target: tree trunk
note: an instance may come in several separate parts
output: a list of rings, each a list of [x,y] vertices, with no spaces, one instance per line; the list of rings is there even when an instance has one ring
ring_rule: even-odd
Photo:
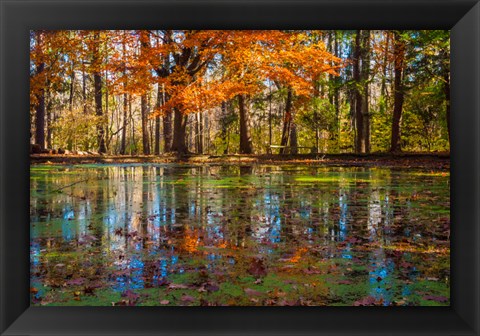
[[[142,136],[143,154],[146,155],[150,155],[150,145],[149,141],[148,122],[148,107],[147,98],[146,94],[142,94],[141,97],[141,108],[142,130]]]
[[[108,71],[105,71],[105,84],[104,88],[105,94],[105,108],[104,112],[105,120],[105,135],[104,135],[106,151],[108,148],[110,148],[110,131],[111,129],[109,123],[109,102],[108,79]],[[108,59],[104,61],[108,64]],[[112,121],[112,126],[113,124],[113,116],[111,119]],[[112,111],[112,117],[113,115],[113,111]]]
[[[334,94],[333,100],[335,112],[335,128],[334,130],[337,147],[339,147],[340,131],[340,92],[339,88],[340,84],[339,81],[340,77],[336,76],[334,79],[334,91],[333,96]],[[339,58],[339,53],[338,32],[334,30],[334,55]],[[318,139],[317,141],[317,151],[318,149]]]
[[[100,153],[106,153],[105,138],[103,123],[102,95],[102,78],[99,72],[94,72],[94,91],[96,110],[96,115],[101,119],[97,125],[97,142]]]
[[[163,117],[163,124],[164,144],[164,152],[167,153],[171,151],[172,151],[172,139],[173,141],[172,132],[172,118],[173,116],[171,111],[167,111]]]
[[[284,117],[282,134],[280,146],[287,146],[288,144],[288,140],[291,133],[292,115],[292,94],[293,96],[292,90],[288,87],[285,109],[285,113]],[[285,148],[280,148],[280,153],[284,155],[287,151],[287,149]]]
[[[450,144],[451,137],[450,134],[450,72],[449,68],[444,65],[443,72],[443,76],[444,82],[443,89],[445,97],[446,107],[446,118],[448,135],[449,143]]]
[[[69,110],[72,114],[73,110],[73,106],[74,88],[75,78],[74,65],[72,61],[71,69],[72,73],[71,74],[71,79],[69,97]]]
[[[387,66],[389,50],[390,38],[390,33],[391,32],[387,31],[385,32],[386,36],[385,48],[382,67],[381,93],[381,95],[384,99],[386,104],[387,96],[386,84],[387,70]]]
[[[155,118],[155,134],[154,145],[155,143],[154,150],[154,154],[159,156],[160,152],[160,115],[156,115]],[[158,111],[163,102],[163,92],[162,88],[160,84],[158,84],[157,93],[157,99],[156,106]]]
[[[290,143],[291,149],[290,153],[293,154],[298,154],[298,141],[296,125],[294,121],[292,120],[291,124],[290,137]]]
[[[45,80],[42,79],[38,92],[36,95],[37,103],[35,107],[35,143],[39,145],[41,149],[45,149],[45,84]],[[36,75],[40,77],[44,77],[45,65],[43,58],[43,48],[42,33],[38,31],[36,33],[37,53],[39,54],[41,61],[37,66],[36,71]]]
[[[370,59],[370,30],[365,30],[364,33],[363,49],[362,54],[362,79],[364,86],[363,90],[362,105],[363,129],[362,133],[363,137],[361,141],[361,153],[370,153],[370,120],[369,103],[369,99],[370,91],[369,93]]]
[[[86,88],[86,78],[87,74],[85,72],[85,66],[82,62],[82,96],[83,110],[83,114],[86,115],[87,113],[87,105]]]
[[[125,39],[123,39],[122,42],[122,54],[124,58],[123,63],[123,91],[124,89],[123,98],[123,123],[121,143],[120,154],[125,155],[126,153],[126,141],[128,120],[127,112],[128,114],[128,105],[127,84],[127,80],[126,71],[127,73],[126,64],[126,48]]]
[[[174,108],[174,126],[173,133],[172,150],[180,154],[187,154],[186,138],[186,134],[187,116],[182,113],[179,108]]]
[[[128,116],[128,96],[126,92],[123,95],[123,120],[122,125],[123,123],[122,134],[121,143],[120,154],[125,155],[126,153],[126,138],[127,134]]]
[[[227,125],[227,104],[226,102],[222,102],[221,107],[222,114],[221,115],[221,136],[222,142],[225,146],[223,150],[223,154],[228,154],[227,135],[227,130],[228,132]]]
[[[253,152],[252,142],[249,127],[249,118],[248,109],[246,105],[246,99],[245,95],[238,95],[239,108],[239,112],[240,118],[239,117],[240,129],[240,154],[252,154]]]
[[[203,154],[204,149],[203,132],[204,134],[203,125],[203,120],[201,112],[196,113],[196,137],[195,141],[196,147],[196,152],[199,154]]]
[[[100,153],[106,153],[105,138],[105,134],[103,118],[102,99],[102,77],[100,71],[99,66],[101,62],[99,49],[100,39],[99,32],[94,32],[94,47],[92,64],[94,67],[94,93],[96,113],[100,120],[97,125],[97,142]]]
[[[353,56],[353,76],[355,88],[354,87],[355,107],[355,127],[356,131],[355,148],[355,153],[361,153],[364,146],[364,127],[362,109],[362,95],[360,87],[361,87],[361,79],[362,81],[360,70],[361,46],[361,30],[357,30],[355,38],[355,44]]]
[[[267,153],[272,154],[271,148],[272,144],[272,91],[271,84],[273,83],[270,83],[269,86],[269,112],[268,117],[269,135],[269,145]]]
[[[403,84],[403,75],[405,47],[405,43],[401,39],[400,35],[395,31],[394,36],[394,105],[392,122],[391,145],[390,152],[397,152],[401,151],[400,138],[401,135],[400,130],[400,125],[402,113],[404,97]]]
[[[46,140],[47,144],[47,148],[51,149],[53,148],[52,143],[52,133],[53,129],[52,124],[52,101],[49,88],[50,85],[47,80],[46,95],[46,101],[47,101],[46,105],[46,109],[45,114],[46,112],[47,128],[47,135]]]
[[[148,124],[148,105],[147,96],[148,88],[141,94],[141,108],[142,130],[142,139],[143,155],[150,155],[150,146]],[[141,30],[139,31],[140,45],[140,52],[142,57],[146,57],[145,55],[148,49],[150,49],[150,38],[149,31]],[[142,69],[145,73],[149,72],[147,68]]]

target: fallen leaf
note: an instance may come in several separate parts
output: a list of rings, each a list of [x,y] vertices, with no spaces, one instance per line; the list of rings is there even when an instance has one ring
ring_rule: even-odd
[[[250,267],[248,268],[248,272],[256,277],[262,277],[267,275],[267,273],[266,268],[262,259],[257,258],[252,261]]]
[[[244,289],[244,290],[247,295],[259,296],[265,294],[263,293],[258,291],[250,288],[248,288]]]
[[[74,278],[76,279],[71,279],[66,282],[67,285],[70,286],[82,285],[85,281],[85,279],[83,278]]]
[[[184,284],[176,284],[172,283],[168,285],[168,289],[187,289],[190,287]]]
[[[423,299],[427,300],[432,301],[443,303],[449,302],[447,301],[450,300],[446,297],[442,296],[429,295],[425,295],[427,296],[423,296]]]
[[[196,300],[195,299],[195,298],[189,295],[184,295],[181,297],[181,301],[185,303],[190,303]]]

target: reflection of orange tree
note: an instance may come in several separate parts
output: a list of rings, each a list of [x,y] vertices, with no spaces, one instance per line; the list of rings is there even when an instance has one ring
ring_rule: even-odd
[[[307,248],[303,247],[298,249],[297,249],[292,257],[288,259],[289,262],[294,263],[298,263],[299,261],[302,257],[308,250]]]
[[[187,226],[184,233],[184,237],[182,245],[182,249],[190,253],[193,253],[198,252],[198,248],[200,244],[199,232],[198,229],[192,229],[188,227]]]
[[[196,228],[194,229],[187,227],[184,232],[183,241],[181,245],[182,249],[183,250],[189,253],[194,253],[199,252],[201,247],[211,248],[218,249],[223,249],[227,248],[229,244],[225,240],[221,239],[222,240],[205,241],[200,238],[206,235],[203,229]],[[205,250],[204,253],[209,253],[208,250]]]

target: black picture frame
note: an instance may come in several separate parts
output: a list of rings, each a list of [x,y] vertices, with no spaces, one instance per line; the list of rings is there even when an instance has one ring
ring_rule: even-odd
[[[0,300],[0,334],[5,335],[103,335],[157,334],[162,335],[243,335],[378,334],[403,335],[479,335],[480,305],[480,228],[480,202],[480,4],[475,0],[422,0],[418,1],[336,0],[272,0],[268,1],[228,0],[221,1],[111,0],[88,1],[68,0],[0,0],[1,47],[0,164],[0,231],[1,238]],[[205,29],[451,29],[451,137],[451,273],[451,307],[184,307],[29,307],[29,146],[29,29],[145,29],[149,28]]]

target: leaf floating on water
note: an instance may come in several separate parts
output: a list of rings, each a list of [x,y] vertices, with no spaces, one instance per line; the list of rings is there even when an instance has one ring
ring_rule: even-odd
[[[320,270],[316,269],[312,268],[314,267],[310,267],[308,268],[303,270],[304,273],[308,275],[317,274],[321,274],[322,272]]]
[[[184,284],[176,284],[172,283],[168,285],[168,289],[187,289],[190,287]]]
[[[246,288],[245,290],[244,288],[244,292],[248,295],[255,296],[260,296],[264,294],[264,293],[258,291],[250,288]]]
[[[121,297],[125,297],[126,299],[121,301],[125,301],[126,305],[132,306],[135,305],[138,300],[140,296],[140,295],[130,290],[127,290],[121,294]]]
[[[262,259],[261,259],[258,258],[253,260],[249,268],[248,267],[248,272],[256,277],[263,277],[267,275],[267,273],[266,268]]]
[[[184,295],[181,297],[181,301],[184,303],[191,303],[195,301],[195,298],[189,295]]]
[[[82,285],[85,281],[85,279],[83,278],[76,278],[74,279],[69,280],[65,283],[69,286],[71,286]]]
[[[377,303],[376,299],[375,298],[371,296],[368,296],[364,298],[353,303],[355,304],[352,305],[357,306],[367,306],[376,305]]]
[[[424,297],[423,295],[423,299],[427,300],[432,301],[443,303],[449,302],[447,301],[450,300],[446,297],[442,296],[429,295],[425,295]]]
[[[219,290],[220,289],[218,285],[214,283],[206,283],[208,284],[204,284],[206,285],[204,286],[207,291],[211,292],[215,292]]]

